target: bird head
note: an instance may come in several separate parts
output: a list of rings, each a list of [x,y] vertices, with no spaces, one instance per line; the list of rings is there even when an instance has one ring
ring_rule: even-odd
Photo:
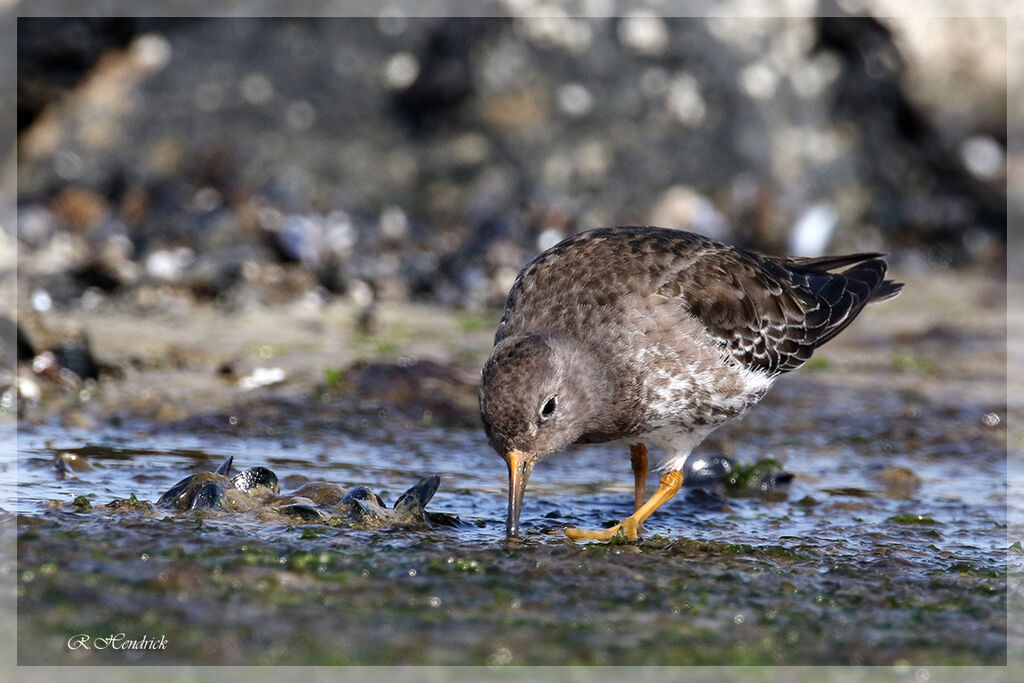
[[[509,470],[509,497],[507,536],[518,537],[518,522],[527,480],[536,462],[578,440],[593,418],[600,381],[598,365],[579,343],[557,335],[514,335],[498,343],[483,368],[480,395],[481,418],[490,443],[505,460]]]

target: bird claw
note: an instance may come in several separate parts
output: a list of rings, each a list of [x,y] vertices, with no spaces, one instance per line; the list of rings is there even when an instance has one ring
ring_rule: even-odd
[[[596,540],[604,542],[620,539],[624,541],[635,541],[638,537],[638,533],[643,528],[630,517],[617,524],[604,530],[591,530],[572,528],[563,529],[565,533],[571,540]]]
[[[652,513],[676,494],[681,486],[683,479],[682,472],[675,470],[666,473],[661,479],[658,489],[652,497],[631,515],[618,524],[603,530],[584,530],[572,528],[565,529],[566,536],[574,540],[588,539],[608,542],[621,536],[627,541],[635,541],[642,530],[642,524]]]

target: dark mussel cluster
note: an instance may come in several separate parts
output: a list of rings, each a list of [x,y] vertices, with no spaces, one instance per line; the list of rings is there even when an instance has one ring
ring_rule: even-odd
[[[380,528],[397,524],[427,524],[456,525],[459,519],[446,514],[428,512],[424,508],[438,489],[440,476],[432,475],[423,478],[403,493],[391,508],[367,486],[357,486],[349,490],[333,484],[310,482],[288,495],[281,496],[278,477],[270,469],[258,466],[230,475],[234,457],[228,457],[215,471],[195,473],[178,482],[164,493],[157,502],[157,506],[182,511],[217,510],[227,512],[263,512],[283,515],[298,521],[326,523],[344,523],[364,528]]]

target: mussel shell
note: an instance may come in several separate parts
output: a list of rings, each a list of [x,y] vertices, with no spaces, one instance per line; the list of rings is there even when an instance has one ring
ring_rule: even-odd
[[[278,479],[275,473],[269,469],[261,466],[257,466],[238,473],[231,480],[232,484],[239,490],[245,493],[257,493],[256,489],[265,489],[269,495],[276,495],[280,492],[280,487]]]
[[[312,503],[332,506],[337,505],[343,500],[345,493],[343,489],[337,485],[315,482],[307,482],[295,491],[292,495],[296,497],[302,497],[310,499]]]
[[[221,464],[214,473],[225,476],[229,476],[230,472],[233,462],[233,456],[228,456]]]
[[[82,456],[68,452],[62,452],[55,456],[54,463],[54,468],[61,480],[71,475],[71,472],[79,473],[93,470],[95,468]]]
[[[779,471],[767,474],[763,477],[760,484],[761,490],[765,490],[790,484],[795,476],[793,473],[785,471]]]
[[[763,499],[770,500],[774,500],[780,501],[788,499],[789,485],[795,477],[794,473],[783,471],[779,471],[766,474],[759,483],[758,492]]]
[[[179,481],[159,498],[156,505],[184,511],[216,509],[234,512],[263,509],[313,522],[324,521],[336,514],[359,526],[375,528],[397,523],[424,522],[456,526],[459,522],[457,517],[427,513],[424,508],[436,493],[440,483],[439,475],[424,477],[402,494],[391,509],[387,508],[383,500],[367,486],[356,486],[346,493],[340,487],[329,484],[307,484],[280,505],[282,498],[275,498],[281,490],[277,475],[268,468],[258,466],[243,471],[228,479],[234,458],[229,455],[214,472],[203,472],[190,475]],[[334,509],[324,508],[335,505]]]
[[[372,502],[384,509],[385,505],[383,500],[368,487],[364,485],[360,485],[349,490],[347,494],[342,499],[341,503],[344,504],[360,502]]]
[[[447,513],[432,512],[424,511],[424,519],[430,524],[436,526],[446,526],[455,527],[462,526],[463,523],[458,516]]]
[[[436,492],[440,483],[440,476],[435,474],[422,479],[400,496],[393,507],[394,510],[399,511],[406,510],[411,511],[422,510]]]
[[[691,489],[686,492],[685,499],[687,505],[692,507],[709,511],[724,511],[727,505],[727,499],[718,492],[701,487],[697,487]]]
[[[735,469],[735,461],[728,457],[722,455],[710,456],[691,454],[684,463],[683,472],[684,485],[688,487],[713,487],[725,480]]]
[[[200,489],[208,483],[215,483],[224,488],[230,487],[231,483],[225,476],[211,472],[203,472],[190,475],[175,484],[158,499],[157,505],[163,507],[172,507],[179,510],[186,510],[193,509],[194,499]]]
[[[386,525],[388,510],[381,499],[368,486],[357,486],[347,493],[338,507],[339,514],[355,524],[378,526]]]
[[[373,526],[382,526],[387,524],[386,514],[387,510],[379,507],[372,503],[361,500],[356,500],[340,508],[344,511],[344,516],[351,522],[364,525]]]
[[[202,484],[196,492],[189,510],[216,509],[222,508],[225,495],[225,491],[222,485],[216,482],[211,481]]]
[[[276,509],[279,513],[292,516],[295,516],[307,521],[318,521],[327,519],[328,515],[323,511],[310,502],[294,502],[279,506]]]

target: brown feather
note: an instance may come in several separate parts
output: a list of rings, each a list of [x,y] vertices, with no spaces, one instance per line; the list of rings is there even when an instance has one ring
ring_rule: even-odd
[[[698,319],[729,356],[747,368],[775,374],[795,369],[808,360],[813,350],[833,338],[853,320],[868,302],[895,297],[903,285],[884,279],[886,265],[879,254],[870,253],[816,258],[777,258],[763,256],[684,231],[641,227],[591,230],[567,239],[540,255],[524,268],[511,289],[494,343],[521,329],[558,329],[570,318],[593,317],[597,308],[612,311],[629,304],[630,298],[654,295],[678,301],[688,313]],[[560,305],[535,305],[534,295],[561,291],[575,291],[576,299]],[[554,266],[565,258],[575,263],[574,280],[563,280],[565,269]],[[645,278],[614,277],[618,271],[647,274]],[[846,270],[836,274],[829,270],[848,266]]]

